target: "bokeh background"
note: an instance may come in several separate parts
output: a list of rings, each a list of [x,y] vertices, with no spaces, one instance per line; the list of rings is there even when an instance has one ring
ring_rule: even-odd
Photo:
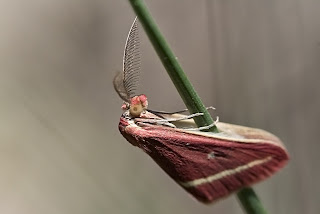
[[[241,208],[234,195],[209,206],[198,203],[173,181],[145,154],[125,141],[117,130],[122,102],[112,88],[112,79],[117,70],[121,70],[124,43],[134,15],[128,1],[106,0],[50,0],[10,1],[1,0],[0,6],[0,213],[11,214],[28,214],[145,213],[242,213]],[[183,1],[161,0],[145,0],[153,15],[205,104],[216,106],[214,116],[219,115],[222,121],[265,129],[279,136],[287,147],[291,155],[290,164],[270,179],[255,186],[256,190],[269,212],[280,214],[316,213],[320,210],[319,199],[320,192],[319,153],[319,122],[320,14],[320,0],[239,0],[235,1],[217,0]],[[139,90],[149,96],[150,109],[171,111],[185,108],[175,89],[145,35],[141,29],[142,74]]]

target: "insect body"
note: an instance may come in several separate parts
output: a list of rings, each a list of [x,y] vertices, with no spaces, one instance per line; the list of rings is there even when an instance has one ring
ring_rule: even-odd
[[[280,140],[275,136],[263,130],[219,122],[215,124],[221,133],[199,132],[192,118],[201,115],[200,113],[189,116],[178,114],[155,113],[147,110],[148,104],[146,95],[135,95],[132,81],[137,79],[137,67],[140,56],[136,57],[138,47],[137,32],[137,20],[135,20],[130,30],[125,49],[124,66],[123,73],[118,74],[114,80],[114,86],[119,95],[124,101],[124,112],[120,118],[119,129],[121,133],[131,144],[140,148],[146,153],[175,181],[198,200],[205,203],[209,203],[226,196],[244,187],[249,186],[270,176],[283,167],[288,162],[288,155]]]

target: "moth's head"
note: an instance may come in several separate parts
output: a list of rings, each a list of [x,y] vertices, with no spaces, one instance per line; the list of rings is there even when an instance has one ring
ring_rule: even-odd
[[[130,115],[133,117],[138,117],[142,114],[141,113],[145,112],[148,106],[148,103],[146,95],[142,94],[142,95],[135,96],[130,99],[130,103],[126,103],[122,105],[122,109],[127,110],[129,110]]]

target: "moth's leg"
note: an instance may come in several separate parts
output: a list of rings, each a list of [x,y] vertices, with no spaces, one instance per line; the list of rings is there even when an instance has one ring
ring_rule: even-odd
[[[164,119],[163,121],[163,119],[159,119],[145,118],[135,118],[134,121],[136,124],[143,125],[148,125],[153,124],[158,125],[162,125],[174,128],[176,128],[176,126],[168,121]]]
[[[207,126],[204,126],[196,128],[183,128],[184,130],[191,131],[198,131],[207,130],[211,128],[216,125],[219,121],[219,117],[217,117],[215,121],[211,124]]]
[[[159,122],[174,122],[184,120],[190,119],[194,117],[201,116],[205,113],[194,113],[194,114],[182,116],[178,118],[172,118],[162,119],[156,120]]]
[[[172,112],[160,111],[152,110],[148,109],[146,110],[158,116],[162,114],[174,114],[183,113],[188,111],[188,109],[185,109],[177,111]]]
[[[165,116],[163,115],[170,115],[174,114],[183,113],[188,111],[188,109],[186,109],[178,111],[172,112],[158,111],[147,109],[147,111],[152,113],[160,118],[165,119]]]
[[[202,116],[204,113],[200,112],[202,113],[195,113],[190,115],[186,115],[179,117],[175,118],[171,118],[157,119],[149,119],[148,117],[148,121],[149,120],[153,121],[151,122],[156,124],[163,125],[165,123],[180,121],[190,119],[198,116]],[[136,119],[140,119],[142,118],[138,118]]]
[[[180,121],[190,119],[199,116],[201,116],[205,113],[194,113],[194,114],[182,116],[178,118],[165,118],[161,119],[155,118],[136,118],[134,119],[135,123],[143,125],[144,124],[152,124],[168,126],[174,128],[176,128],[176,126],[169,122],[173,122]],[[207,126],[197,128],[193,129],[194,128],[188,129],[185,130],[204,130],[209,129],[214,126],[217,121],[217,119],[214,123]],[[207,107],[210,108],[212,107]]]
[[[188,111],[188,109],[185,109],[173,112],[159,111],[157,111],[148,109],[146,110],[158,116],[162,114],[173,114],[184,113]],[[208,110],[214,110],[216,109],[212,106],[210,106],[205,108]]]

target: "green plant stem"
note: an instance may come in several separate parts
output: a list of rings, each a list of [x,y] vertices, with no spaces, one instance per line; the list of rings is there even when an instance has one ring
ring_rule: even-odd
[[[210,125],[214,122],[211,116],[201,101],[200,98],[194,89],[192,85],[188,79],[179,63],[161,33],[148,10],[142,0],[129,0],[148,36],[159,57],[183,100],[188,109],[191,113],[203,112],[205,114],[203,116],[195,117],[194,120],[198,127]],[[216,125],[207,131],[218,132]]]
[[[192,86],[192,85],[183,71],[177,59],[171,50],[160,31],[152,17],[144,3],[143,0],[129,0],[129,1],[138,17],[159,57],[167,71],[170,77],[178,91],[184,102],[191,113],[201,112],[205,115],[194,118],[196,123],[198,127],[209,125],[213,123],[213,120],[205,107],[202,102],[200,98]],[[246,213],[251,214],[267,214],[262,204],[252,188],[248,187],[239,191],[237,195]],[[209,131],[218,132],[217,126],[213,126]]]
[[[267,214],[267,212],[264,208],[261,202],[256,194],[253,189],[249,187],[246,187],[242,189],[237,193],[238,198],[242,205],[244,210],[249,214]]]

